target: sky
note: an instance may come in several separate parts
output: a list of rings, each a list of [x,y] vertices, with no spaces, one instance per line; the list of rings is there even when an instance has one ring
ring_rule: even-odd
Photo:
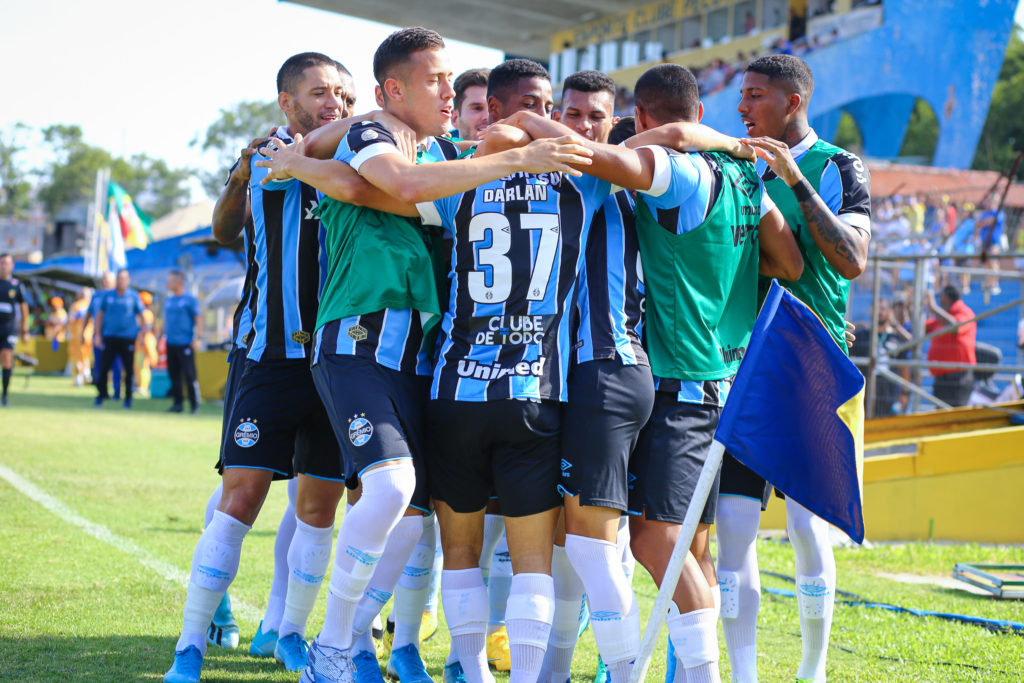
[[[357,91],[357,114],[374,108],[372,56],[379,43],[396,28],[273,0],[95,0],[16,0],[5,12],[0,28],[0,63],[4,64],[4,95],[0,108],[0,131],[8,131],[15,122],[24,122],[36,130],[57,123],[81,125],[86,141],[125,158],[140,152],[166,161],[173,167],[216,168],[215,158],[190,145],[216,119],[220,110],[242,100],[271,100],[276,98],[276,73],[285,59],[302,51],[320,51],[343,63],[354,75]],[[494,66],[504,58],[500,51],[446,40],[456,75],[467,68]],[[46,158],[38,149],[42,141],[37,134],[18,143],[36,149],[25,152],[25,160],[38,167]],[[196,184],[192,200],[204,197]]]
[[[4,64],[4,96],[0,108],[0,131],[8,131],[15,122],[24,122],[36,131],[55,123],[77,124],[83,129],[85,140],[124,158],[139,153],[166,160],[172,167],[217,168],[213,154],[203,154],[190,143],[202,135],[221,109],[243,100],[270,100],[276,97],[275,76],[285,58],[301,51],[321,51],[344,63],[355,76],[358,114],[373,108],[372,56],[377,46],[395,28],[274,0],[113,0],[15,0],[6,4],[0,30],[0,63]],[[500,51],[447,40],[455,74],[469,68],[494,66],[503,59]],[[40,166],[46,158],[38,135],[17,141],[28,148],[23,159],[31,166]],[[1024,0],[1015,14],[1018,23],[1024,24]],[[193,200],[204,196],[195,182]]]

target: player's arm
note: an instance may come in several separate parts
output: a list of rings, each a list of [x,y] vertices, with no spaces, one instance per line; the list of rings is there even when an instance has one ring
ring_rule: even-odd
[[[743,140],[746,144],[754,146],[757,154],[793,191],[798,201],[814,241],[831,266],[844,278],[853,280],[865,271],[867,263],[868,245],[870,237],[869,228],[852,225],[834,212],[804,177],[786,144],[770,138],[763,137]],[[866,194],[866,187],[862,187],[860,194]]]
[[[591,151],[591,162],[583,166],[575,166],[578,170],[624,188],[645,191],[651,187],[655,169],[654,157],[649,149],[635,150],[586,140],[582,140],[581,144]],[[575,132],[563,124],[527,111],[520,111],[502,121],[507,125],[511,125],[522,129],[534,140],[563,137],[568,135],[575,136]]]
[[[754,161],[755,155],[752,148],[744,144],[737,138],[723,134],[703,124],[692,122],[676,122],[662,125],[638,134],[626,140],[624,144],[627,148],[634,149],[646,146],[662,146],[682,152],[692,152],[713,151],[726,153],[734,157]]]
[[[791,282],[799,279],[803,272],[804,262],[793,233],[778,208],[772,203],[770,209],[760,217],[758,232],[759,256],[759,273],[764,276],[780,278]],[[763,193],[763,197],[767,197],[767,193]]]
[[[517,171],[536,173],[557,171],[579,176],[576,166],[587,166],[591,152],[584,147],[577,135],[553,140],[538,140],[524,147],[485,156],[456,160],[439,164],[416,164],[400,150],[395,136],[382,125],[372,123],[350,130],[346,144],[348,148],[346,162],[363,177],[384,192],[405,203],[414,204],[457,194]],[[270,159],[257,161],[257,165],[273,168],[272,176],[277,177],[280,173],[274,166],[274,159],[281,146],[272,144],[261,152]]]
[[[94,329],[94,345],[97,347],[102,348],[103,344],[102,331],[102,326],[104,315],[104,311],[101,309],[97,311],[95,318]]]
[[[361,115],[338,120],[325,125],[310,132],[305,138],[306,142],[304,153],[308,156],[319,159],[332,159],[339,145],[348,133],[349,129],[357,123],[365,121],[375,121],[381,123],[392,130],[409,130],[405,124],[395,117],[381,110],[377,110]]]
[[[214,207],[212,226],[214,238],[221,244],[229,243],[238,237],[250,216],[249,185],[251,174],[251,157],[276,129],[272,129],[266,137],[253,139],[248,146],[241,151],[240,158],[231,169],[225,186]]]
[[[199,351],[201,347],[201,342],[203,334],[203,322],[201,314],[194,317],[194,332],[192,344],[194,350]]]

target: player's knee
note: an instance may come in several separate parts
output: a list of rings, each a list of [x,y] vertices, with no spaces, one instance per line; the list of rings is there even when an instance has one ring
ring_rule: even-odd
[[[653,571],[665,563],[666,561],[661,535],[648,527],[641,525],[631,528],[630,548],[635,560],[649,571]]]
[[[362,502],[372,501],[371,507],[383,515],[396,518],[404,515],[409,505],[416,486],[416,475],[411,459],[398,461],[368,470],[361,476],[362,486]]]

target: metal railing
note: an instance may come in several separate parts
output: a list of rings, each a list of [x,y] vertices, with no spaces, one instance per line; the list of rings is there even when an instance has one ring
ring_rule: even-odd
[[[935,272],[1013,280],[1024,280],[1022,271],[960,266],[938,266],[939,261],[979,260],[979,254],[923,254],[919,255],[871,255],[868,260],[872,276],[871,291],[869,352],[867,356],[851,356],[851,360],[862,370],[866,379],[866,417],[874,417],[878,378],[882,377],[894,383],[911,394],[907,412],[915,412],[920,399],[943,409],[953,407],[937,398],[922,385],[922,370],[926,368],[948,368],[956,370],[980,370],[998,373],[1024,373],[1024,366],[1007,362],[995,364],[984,363],[974,364],[928,361],[924,359],[924,344],[936,337],[954,331],[967,324],[985,319],[1010,309],[1024,305],[1023,296],[977,314],[971,319],[944,326],[929,333],[925,332],[926,271],[934,266]],[[884,353],[879,352],[879,322],[877,314],[881,291],[883,271],[900,271],[906,269],[909,262],[913,264],[912,293],[910,304],[911,338]],[[1024,252],[989,255],[990,259],[1012,259],[1024,257]],[[902,367],[911,368],[910,381],[889,369]],[[910,359],[893,357],[909,350],[912,355]]]

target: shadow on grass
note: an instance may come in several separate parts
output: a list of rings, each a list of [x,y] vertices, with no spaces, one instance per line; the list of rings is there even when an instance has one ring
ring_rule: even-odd
[[[172,662],[175,639],[170,637],[119,635],[104,637],[75,637],[60,635],[44,635],[34,638],[18,638],[0,637],[0,679],[15,681],[65,681],[69,683],[81,681],[160,681]],[[249,642],[246,637],[238,648],[231,650],[209,647],[202,671],[204,682],[267,681],[294,681],[298,674],[286,672],[274,659],[259,659],[246,654]]]

